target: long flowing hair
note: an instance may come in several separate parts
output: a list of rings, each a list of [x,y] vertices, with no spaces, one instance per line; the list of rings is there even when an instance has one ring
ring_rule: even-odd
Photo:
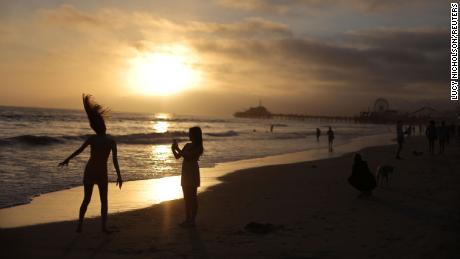
[[[200,150],[200,155],[202,155],[204,151],[202,136],[202,132],[201,128],[196,126],[197,127],[191,127],[189,130],[190,140],[191,138],[192,143],[199,146]]]
[[[90,127],[99,135],[104,135],[106,134],[106,130],[105,119],[104,119],[108,113],[108,109],[95,102],[93,97],[92,96],[87,94],[83,94],[82,96],[83,100],[83,104],[90,123]]]

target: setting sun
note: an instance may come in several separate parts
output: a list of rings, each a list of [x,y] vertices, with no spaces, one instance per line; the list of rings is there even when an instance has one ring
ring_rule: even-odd
[[[191,66],[194,58],[190,50],[184,47],[170,47],[165,49],[148,53],[144,53],[130,60],[130,70],[128,74],[128,79],[129,85],[139,93],[146,95],[171,95],[180,92],[197,84],[200,77],[198,71]]]

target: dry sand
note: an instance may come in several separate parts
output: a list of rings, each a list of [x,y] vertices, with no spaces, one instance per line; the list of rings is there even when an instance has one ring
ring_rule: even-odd
[[[116,232],[110,235],[99,233],[99,218],[90,219],[85,222],[84,233],[74,234],[75,222],[63,222],[0,230],[1,258],[457,258],[460,254],[460,185],[459,140],[455,140],[448,146],[445,154],[431,156],[425,153],[421,156],[413,156],[412,150],[426,151],[424,138],[414,137],[407,142],[402,153],[404,160],[393,160],[395,146],[367,148],[361,152],[373,171],[380,164],[394,165],[396,169],[388,187],[378,187],[370,199],[357,198],[358,192],[347,183],[352,163],[352,153],[341,157],[294,164],[269,166],[243,170],[222,177],[222,183],[199,195],[200,206],[197,229],[182,229],[176,225],[183,219],[183,200],[175,200],[139,210],[110,215],[109,224]],[[275,231],[267,234],[257,234],[246,231],[244,227],[249,222],[271,223],[278,227]]]

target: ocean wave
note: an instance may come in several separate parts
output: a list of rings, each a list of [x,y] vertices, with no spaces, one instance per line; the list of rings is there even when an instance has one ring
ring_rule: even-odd
[[[17,143],[19,144],[34,145],[32,146],[41,145],[45,145],[58,144],[63,142],[63,141],[57,138],[48,136],[46,136],[24,135],[2,139],[0,141],[0,145],[9,145]]]
[[[58,144],[62,144],[71,141],[83,141],[91,135],[77,135],[55,136],[47,136],[25,135],[18,136],[0,139],[0,145],[14,145],[18,144],[34,146],[42,146]],[[176,139],[181,140],[189,135],[184,131],[175,131],[177,132],[153,133],[143,133],[122,135],[118,135],[112,136],[118,143],[129,144],[158,144],[171,143],[172,139]]]
[[[0,121],[15,122],[46,122],[54,121],[77,122],[86,122],[86,115],[80,111],[74,111],[65,113],[59,112],[44,112],[38,113],[24,112],[20,112],[8,110],[4,111],[0,110]],[[157,118],[152,115],[126,114],[122,113],[114,113],[109,114],[108,121],[115,122],[137,121],[140,122],[152,122],[161,121],[182,123],[186,122],[197,123],[223,123],[230,121],[227,119],[211,118],[189,117],[179,117],[161,118]]]
[[[174,131],[176,132],[154,133],[143,133],[123,135],[113,136],[118,143],[129,144],[158,144],[171,143],[174,138],[180,140],[183,138],[188,136],[188,132],[182,131]]]
[[[177,139],[179,141],[184,141],[188,139],[188,131],[170,131],[172,132],[156,133],[140,133],[121,135],[111,135],[118,143],[131,145],[166,144],[171,143],[173,139]],[[207,141],[217,141],[225,138],[238,137],[239,139],[258,140],[262,140],[277,139],[281,140],[286,139],[300,139],[313,136],[316,134],[312,132],[296,132],[274,133],[265,132],[247,133],[240,133],[233,130],[228,131],[203,133],[208,137]],[[68,135],[58,136],[24,135],[17,136],[5,138],[0,138],[0,146],[9,145],[18,145],[41,146],[61,144],[76,141],[85,141],[90,135]],[[346,136],[349,134],[340,134]]]
[[[205,135],[215,137],[228,137],[237,136],[239,135],[238,132],[231,130],[229,131],[224,132],[210,133],[205,133]]]

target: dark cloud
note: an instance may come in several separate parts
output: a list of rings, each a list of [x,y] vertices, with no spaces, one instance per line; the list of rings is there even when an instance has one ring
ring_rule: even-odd
[[[386,11],[398,8],[419,7],[432,3],[432,1],[426,0],[405,0],[407,1],[389,0],[384,1],[378,0],[217,0],[218,3],[223,6],[235,9],[250,11],[269,12],[281,13],[298,12],[310,12],[316,10],[336,7],[343,8],[349,8],[364,12],[377,12]],[[442,0],[438,2],[444,2],[448,4],[447,0]]]
[[[292,36],[292,32],[286,24],[279,23],[264,19],[260,18],[247,18],[240,22],[232,23],[216,23],[194,22],[189,23],[185,25],[185,29],[189,32],[194,32],[213,33],[220,37],[288,37]]]
[[[294,94],[304,91],[311,91],[320,92],[326,89],[346,94],[355,91],[369,92],[377,94],[386,94],[390,91],[394,94],[412,94],[416,97],[422,85],[425,92],[439,94],[431,97],[440,97],[448,83],[449,49],[447,40],[449,36],[447,30],[436,30],[422,30],[358,32],[346,35],[341,43],[331,43],[310,39],[291,38],[267,41],[261,40],[247,40],[221,43],[217,41],[198,41],[195,46],[200,53],[211,53],[220,57],[219,61],[238,64],[238,70],[214,71],[224,73],[219,76],[227,78],[233,78],[225,73],[241,73],[244,78],[248,74],[243,72],[245,68],[259,80],[257,85],[269,85],[279,81],[278,89],[289,86],[289,91]],[[267,88],[261,86],[261,91]],[[258,77],[262,73],[262,78]]]

